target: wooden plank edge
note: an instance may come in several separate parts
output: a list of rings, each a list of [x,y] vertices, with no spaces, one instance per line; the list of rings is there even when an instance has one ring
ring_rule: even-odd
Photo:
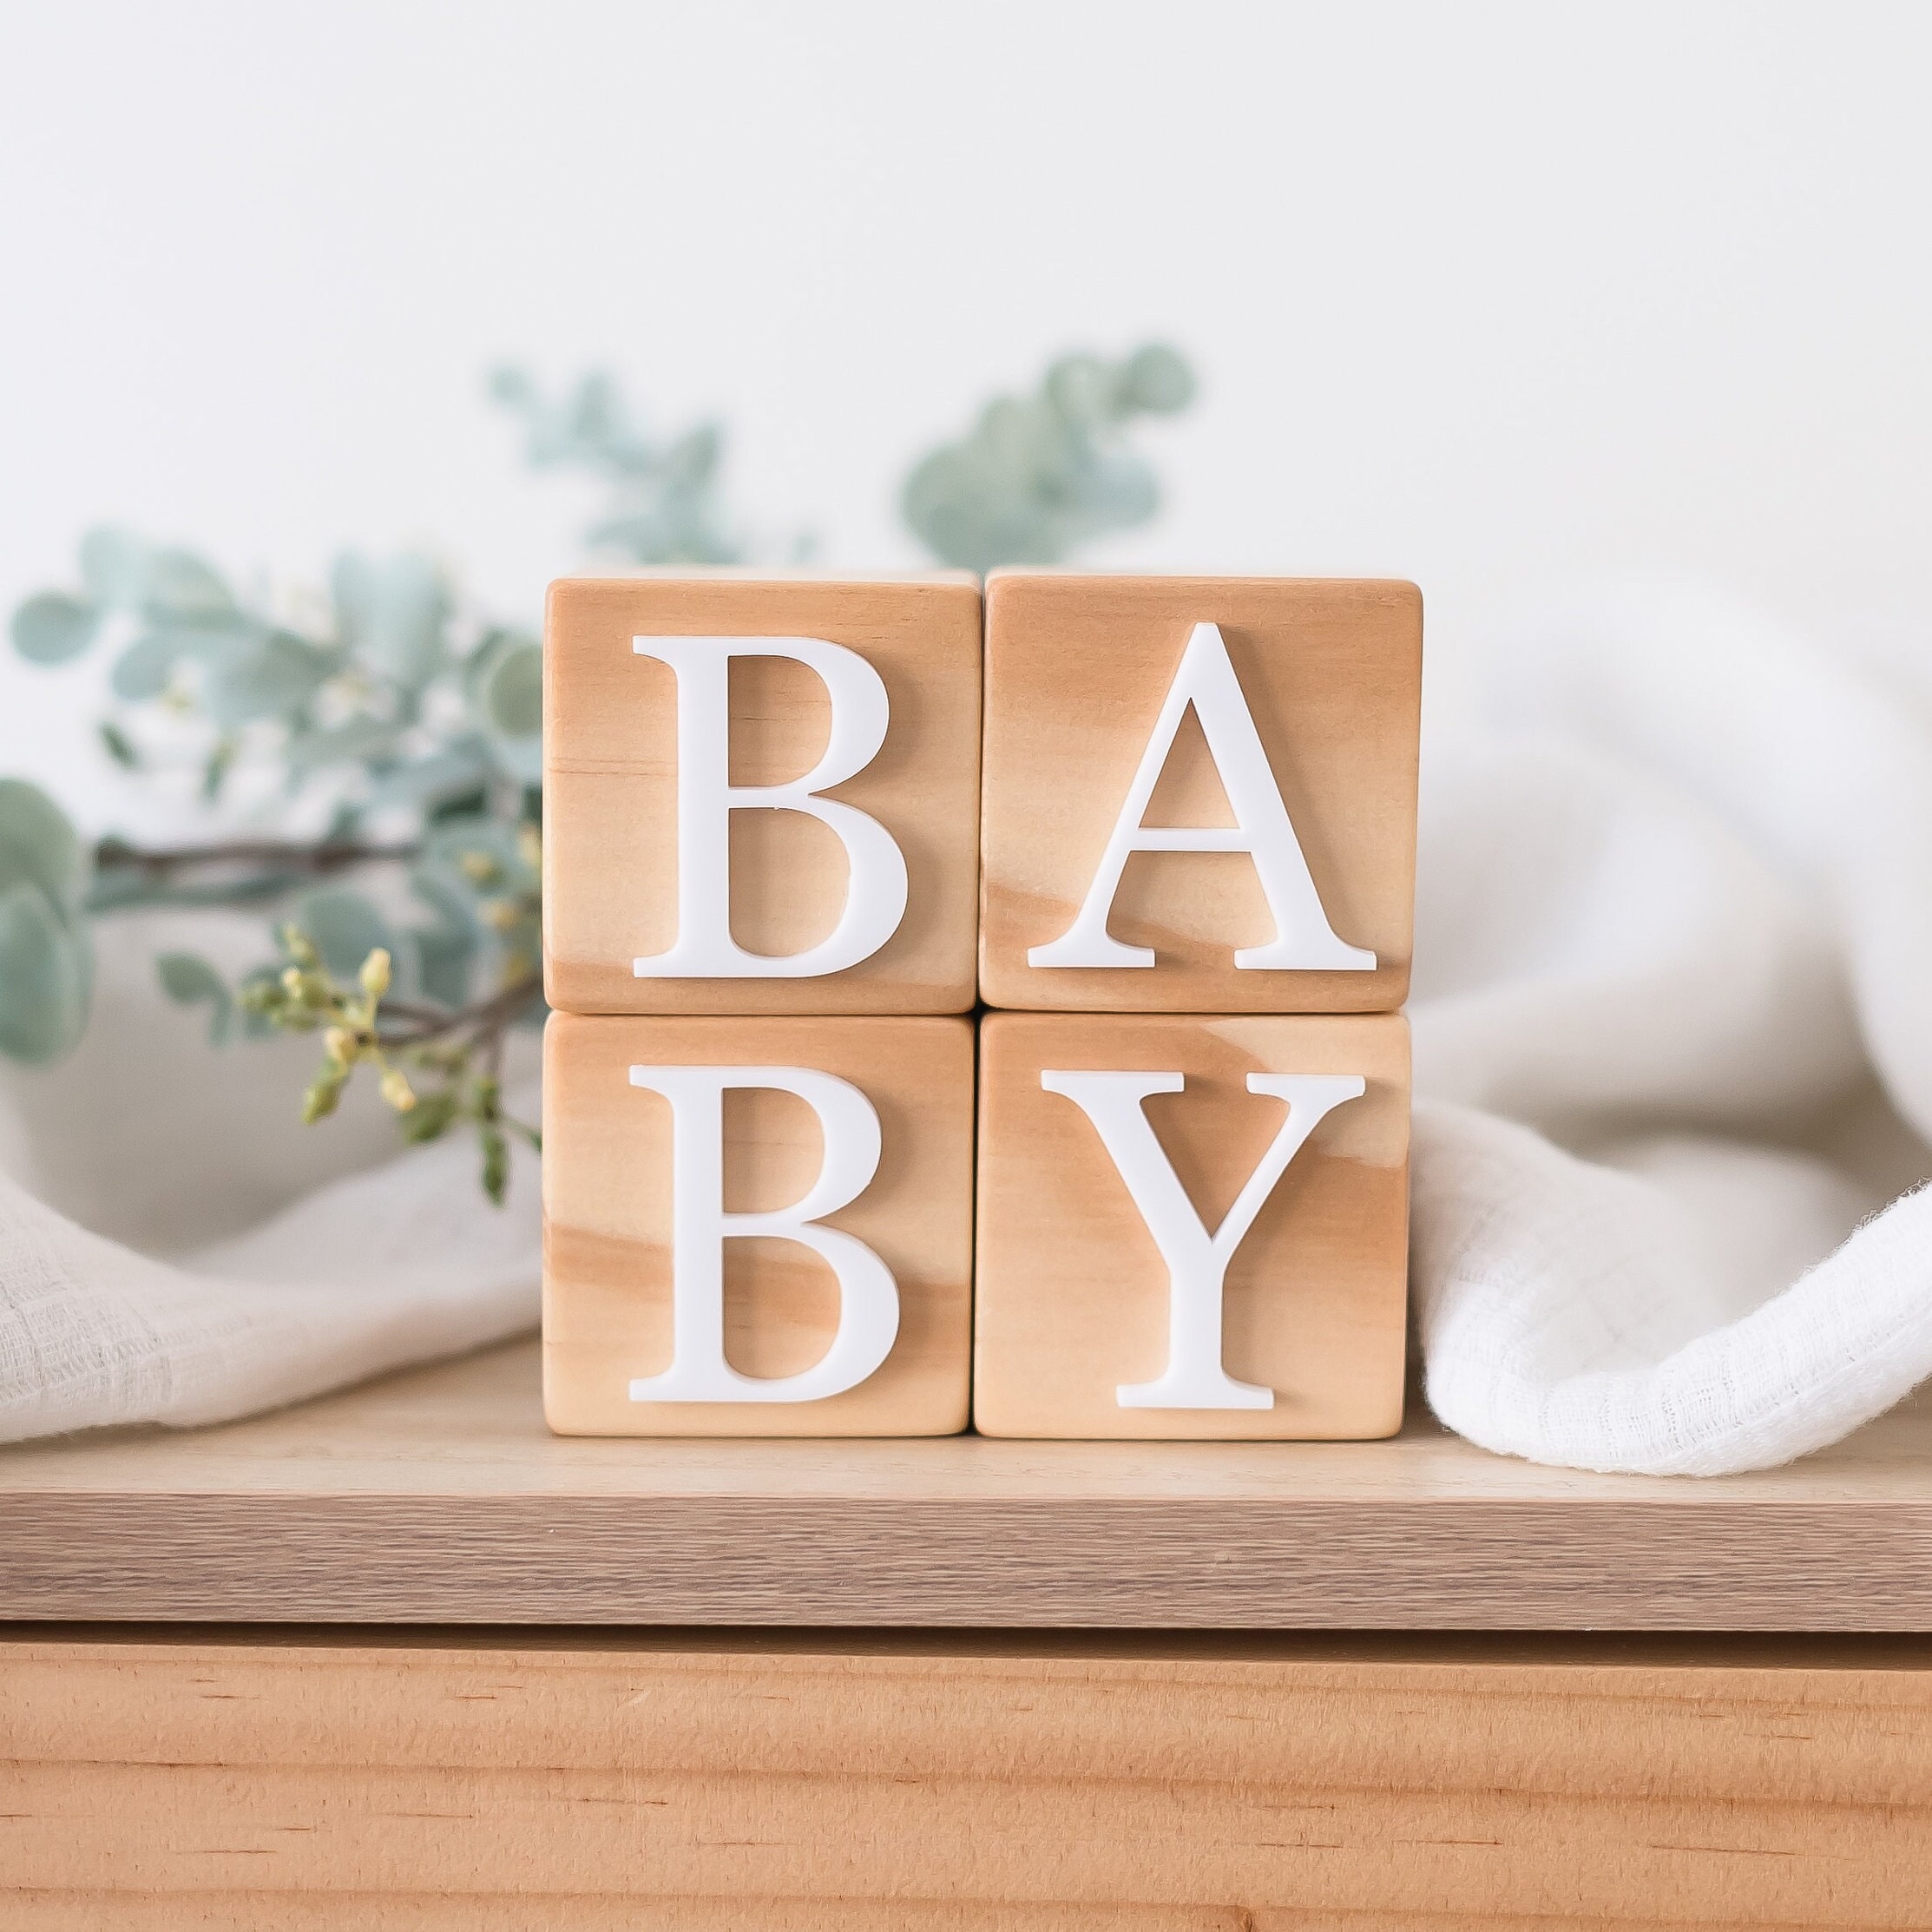
[[[1620,1501],[1254,1502],[1100,1499],[871,1504],[841,1498],[98,1495],[51,1493],[12,1497],[0,1539],[0,1618],[111,1620],[1202,1629],[1932,1631],[1932,1508],[1889,1502],[1688,1501],[1666,1508]]]

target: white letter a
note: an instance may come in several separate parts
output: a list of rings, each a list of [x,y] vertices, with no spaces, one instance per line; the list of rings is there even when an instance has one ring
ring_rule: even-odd
[[[1108,935],[1107,922],[1127,859],[1134,851],[1241,851],[1250,855],[1277,931],[1266,945],[1236,950],[1232,962],[1239,969],[1374,970],[1375,953],[1347,944],[1336,934],[1324,911],[1218,625],[1196,623],[1082,905],[1073,924],[1057,940],[1028,949],[1028,963],[1036,968],[1147,968],[1156,964],[1153,950],[1121,943]],[[1233,827],[1147,827],[1141,823],[1189,705],[1193,708],[1237,822]]]

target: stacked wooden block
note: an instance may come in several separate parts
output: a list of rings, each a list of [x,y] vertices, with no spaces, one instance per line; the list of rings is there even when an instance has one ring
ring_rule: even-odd
[[[1405,582],[1102,577],[1019,571],[969,578],[835,582],[723,575],[562,581],[551,590],[546,654],[546,1407],[554,1429],[575,1434],[895,1436],[980,1431],[1017,1437],[1369,1437],[1398,1427],[1403,1399],[1409,1080],[1404,1000],[1411,942],[1421,634],[1420,595]]]

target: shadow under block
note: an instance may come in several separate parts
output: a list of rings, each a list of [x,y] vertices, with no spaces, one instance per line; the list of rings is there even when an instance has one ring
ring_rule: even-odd
[[[1401,1427],[1404,1376],[1410,1075],[1408,1023],[1402,1016],[1173,1016],[992,1014],[982,1022],[973,1421],[981,1433],[994,1436],[1184,1439],[1379,1438]],[[1268,1407],[1124,1406],[1121,1391],[1156,1383],[1176,1360],[1169,1319],[1180,1287],[1140,1203],[1159,1193],[1147,1180],[1130,1193],[1119,1160],[1076,1093],[1103,1114],[1102,1099],[1068,1074],[1179,1073],[1185,1085],[1139,1101],[1138,1114],[1155,1144],[1142,1150],[1183,1191],[1200,1235],[1226,1228],[1257,1170],[1293,1140],[1298,1107],[1319,1119],[1278,1175],[1225,1265],[1219,1364],[1229,1379],[1273,1396]],[[1328,1106],[1309,1088],[1294,1099],[1252,1090],[1249,1080],[1273,1075],[1359,1077],[1362,1092]],[[1113,1141],[1128,1140],[1135,1122],[1114,1120]]]
[[[954,1013],[975,1003],[982,624],[978,585],[963,576],[873,582],[760,579],[723,574],[556,582],[549,593],[545,657],[545,904],[547,996],[553,1008],[579,1013]],[[904,856],[904,910],[887,937],[842,969],[780,978],[717,971],[713,959],[690,976],[640,977],[634,965],[684,943],[680,886],[717,893],[720,937],[727,894],[730,942],[751,955],[796,956],[832,937],[847,907],[851,847],[819,814],[819,799],[876,821]],[[860,763],[849,778],[774,809],[724,803],[724,787],[785,787],[843,757],[839,748],[853,734]],[[713,665],[728,656],[728,732],[701,732],[707,663],[675,661],[692,654]],[[801,641],[838,659],[839,692],[803,657],[730,649],[758,641]],[[884,688],[884,739],[870,754],[859,727],[872,672]],[[680,881],[680,844],[706,838],[708,858]],[[680,772],[680,726],[699,739],[691,772]],[[877,898],[877,867],[863,868],[858,904]],[[680,789],[691,809],[680,825]]]
[[[546,1026],[544,1089],[544,1402],[549,1425],[562,1434],[660,1436],[914,1436],[956,1433],[967,1426],[970,1349],[974,1028],[964,1018],[637,1018],[553,1015]],[[846,1120],[834,1113],[828,1134],[811,1075],[854,1089],[877,1120],[877,1167],[869,1181],[804,1231],[837,1230],[890,1272],[897,1328],[881,1364],[846,1390],[808,1400],[633,1399],[632,1383],[664,1375],[677,1357],[687,1370],[704,1359],[702,1309],[682,1326],[673,1320],[675,1268],[722,1268],[723,1362],[742,1377],[789,1378],[831,1357],[841,1326],[866,1311],[857,1290],[843,1289],[834,1265],[864,1272],[846,1243],[833,1263],[792,1237],[734,1232],[693,1255],[673,1245],[715,1217],[790,1209],[851,1154]],[[804,1080],[805,1095],[773,1084],[728,1088],[706,1104],[702,1091],[668,1094],[644,1083],[739,1067]],[[678,1223],[673,1190],[700,1183],[706,1163],[716,1162],[702,1222]]]
[[[1421,593],[1405,582],[1118,577],[998,572],[987,582],[980,996],[993,1006],[1030,1009],[1163,1012],[1375,1012],[1397,1009],[1408,994],[1412,932],[1422,622]],[[1135,850],[1124,858],[1102,932],[1126,946],[1153,950],[1153,965],[1029,964],[1029,951],[1064,941],[1109,867],[1110,848],[1135,828],[1237,828],[1272,854],[1272,893],[1247,850]],[[1284,941],[1296,961],[1352,956],[1337,967],[1237,965],[1234,954]],[[1133,793],[1145,762],[1153,789],[1136,812]],[[1270,900],[1291,914],[1285,932]],[[1174,692],[1179,723],[1163,715]]]

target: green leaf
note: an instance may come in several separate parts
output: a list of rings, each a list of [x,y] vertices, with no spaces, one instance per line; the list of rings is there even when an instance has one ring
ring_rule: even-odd
[[[438,749],[385,772],[372,790],[371,805],[409,805],[433,813],[440,805],[483,793],[490,774],[490,761],[486,743],[476,733],[463,733]]]
[[[22,779],[0,779],[0,890],[25,881],[36,886],[62,917],[71,917],[83,902],[91,874],[91,854],[60,808],[44,792]]]
[[[502,1132],[491,1124],[479,1127],[479,1141],[483,1157],[481,1180],[483,1190],[494,1205],[500,1207],[504,1204],[509,1170],[509,1156],[507,1140]]]
[[[1143,346],[1129,358],[1121,375],[1122,397],[1132,406],[1153,413],[1174,413],[1186,407],[1194,398],[1197,384],[1193,369],[1179,352],[1166,345],[1153,344]]]
[[[30,597],[16,608],[11,621],[11,638],[17,652],[31,662],[49,665],[68,661],[87,648],[97,632],[101,614],[94,604],[63,592],[48,590]]]
[[[1158,506],[1159,492],[1153,469],[1126,443],[1126,429],[1134,416],[1182,408],[1193,394],[1193,375],[1174,350],[1151,344],[1118,364],[1085,354],[1062,358],[1051,365],[1035,395],[995,398],[968,437],[930,452],[910,473],[902,497],[903,514],[913,529],[943,561],[982,570],[1003,563],[1055,564],[1094,536],[1145,522]]]
[[[158,697],[168,686],[182,648],[177,634],[162,631],[148,633],[134,640],[117,657],[110,673],[110,686],[116,696],[134,703]]]
[[[517,827],[502,819],[479,814],[450,820],[435,827],[424,842],[425,865],[437,871],[444,878],[470,882],[468,862],[477,857],[490,861],[494,870],[487,886],[488,896],[496,897],[507,893],[534,893],[540,884],[522,850]]]
[[[70,928],[43,890],[31,879],[20,879],[0,890],[0,1053],[28,1064],[44,1065],[63,1057],[79,1041],[85,1028],[91,964],[85,932]]]
[[[425,998],[452,1009],[462,1008],[469,999],[471,967],[477,948],[476,936],[454,925],[415,929],[405,936],[413,949],[414,985]]]
[[[510,631],[491,632],[464,667],[465,699],[471,714],[484,733],[491,761],[521,785],[542,782],[542,663],[541,647],[533,638]]]
[[[233,997],[220,973],[201,956],[184,952],[169,952],[158,956],[155,963],[161,986],[170,999],[181,1005],[207,1003],[211,1007],[209,1041],[215,1045],[224,1044],[228,1037],[234,1011]]]
[[[421,688],[444,664],[447,654],[445,631],[451,608],[448,588],[434,562],[417,555],[404,555],[380,562],[350,552],[338,558],[332,579],[338,622],[343,641],[372,668],[410,690]]]
[[[116,696],[135,703],[159,696],[167,689],[177,664],[183,659],[196,659],[219,668],[244,657],[268,634],[237,612],[227,620],[213,619],[206,622],[159,621],[129,644],[116,660],[109,678]]]
[[[93,601],[107,609],[134,608],[140,601],[148,569],[148,549],[132,532],[103,525],[89,530],[79,545],[82,578]]]
[[[115,764],[128,771],[137,771],[141,765],[139,752],[127,734],[112,720],[102,720],[98,726],[98,732],[104,749]]]
[[[251,1000],[250,994],[259,994],[277,982],[283,969],[279,963],[267,963],[252,969],[242,976],[236,988],[234,996],[242,1015],[242,1025],[245,1036],[251,1039],[267,1038],[277,1030],[273,1020]]]
[[[542,664],[541,647],[533,640],[509,633],[496,633],[477,654],[466,681],[471,702],[479,722],[507,737],[535,736],[540,732],[542,721]]]
[[[202,692],[202,702],[209,716],[219,724],[232,726],[296,710],[330,674],[335,665],[331,655],[292,634],[277,630],[262,638],[253,647],[221,654],[212,663]]]
[[[419,1096],[417,1106],[398,1116],[398,1124],[405,1140],[411,1143],[423,1143],[439,1138],[457,1115],[457,1097],[454,1092],[446,1089]]]
[[[240,750],[239,741],[232,733],[224,733],[209,752],[204,763],[200,793],[204,800],[212,803],[219,798]]]
[[[191,553],[179,549],[157,551],[148,562],[144,607],[148,615],[158,622],[180,621],[193,623],[233,618],[237,608],[232,591],[214,568]]]
[[[377,907],[361,894],[338,887],[314,892],[303,899],[294,922],[310,935],[328,971],[340,979],[352,979],[371,950],[382,946],[394,956],[398,950],[391,930]]]
[[[386,762],[395,756],[400,736],[395,726],[371,716],[358,716],[332,726],[301,733],[291,739],[287,749],[288,763],[300,772],[338,764],[371,764]]]

